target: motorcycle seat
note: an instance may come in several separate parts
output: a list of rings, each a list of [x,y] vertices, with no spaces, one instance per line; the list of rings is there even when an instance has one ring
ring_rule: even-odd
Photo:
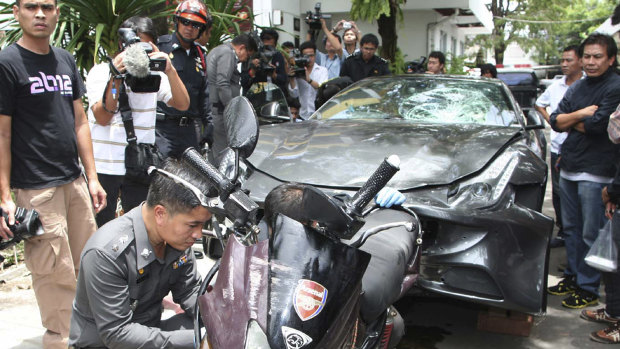
[[[370,237],[360,249],[370,254],[371,259],[362,281],[363,294],[360,309],[362,319],[369,324],[398,299],[401,292],[401,286],[406,273],[408,263],[415,249],[415,232],[409,232],[403,226],[382,231]],[[370,228],[387,223],[401,221],[412,221],[412,217],[403,211],[388,209],[380,209],[365,217],[366,223],[350,241],[355,241],[362,233]]]

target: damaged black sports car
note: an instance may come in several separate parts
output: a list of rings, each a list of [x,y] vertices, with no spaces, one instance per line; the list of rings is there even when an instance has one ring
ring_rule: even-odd
[[[531,313],[543,313],[546,308],[545,294],[548,259],[548,243],[553,227],[552,220],[541,213],[547,178],[542,118],[536,112],[524,115],[505,84],[499,80],[458,76],[409,75],[370,78],[355,83],[332,98],[307,121],[262,126],[257,147],[247,162],[245,186],[253,199],[260,203],[272,188],[284,182],[309,183],[329,193],[351,193],[358,189],[386,156],[396,153],[401,159],[400,170],[387,185],[401,191],[407,198],[404,204],[419,215],[424,231],[424,240],[417,287],[424,290],[488,305]]]

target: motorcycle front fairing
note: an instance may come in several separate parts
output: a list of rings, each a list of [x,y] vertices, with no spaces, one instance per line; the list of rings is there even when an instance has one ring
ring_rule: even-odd
[[[371,257],[366,253],[328,238],[292,219],[279,214],[269,239],[252,246],[244,246],[234,238],[230,239],[222,257],[217,279],[210,290],[198,298],[208,338],[214,348],[240,349],[245,348],[250,320],[254,319],[266,334],[271,349],[282,348],[338,348],[350,337],[358,319],[362,278]]]

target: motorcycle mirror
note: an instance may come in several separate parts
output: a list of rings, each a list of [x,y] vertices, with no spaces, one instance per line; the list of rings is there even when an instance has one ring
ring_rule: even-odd
[[[259,134],[258,123],[258,119],[251,104],[244,96],[239,96],[232,99],[228,104],[224,111],[224,119],[227,137],[227,143],[230,148],[238,151],[239,156],[246,158],[251,155],[257,143]]]

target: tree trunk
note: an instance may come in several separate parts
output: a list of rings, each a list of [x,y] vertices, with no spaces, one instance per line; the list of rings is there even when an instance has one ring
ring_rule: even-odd
[[[502,43],[503,44],[498,44],[494,47],[494,51],[495,55],[496,65],[503,65],[504,55],[506,49],[506,45]]]
[[[397,6],[394,1],[390,1],[390,16],[381,15],[377,21],[378,23],[378,31],[381,37],[382,45],[381,56],[391,62],[394,62],[397,46],[396,21],[398,10]]]

